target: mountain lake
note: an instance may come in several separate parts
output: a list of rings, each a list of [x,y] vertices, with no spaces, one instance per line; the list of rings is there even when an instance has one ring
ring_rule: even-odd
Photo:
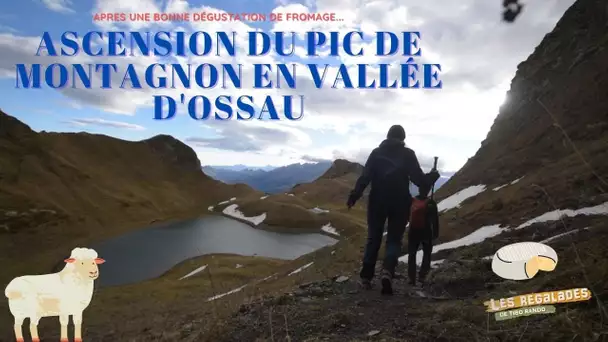
[[[292,260],[324,247],[333,245],[339,241],[319,233],[298,234],[274,232],[252,227],[242,222],[221,216],[208,216],[186,221],[154,224],[149,227],[131,232],[99,243],[92,246],[106,262],[100,266],[100,275],[96,285],[103,287],[130,284],[152,279],[160,276],[181,262],[199,256],[213,254],[234,254],[246,256],[256,256],[288,260]]]

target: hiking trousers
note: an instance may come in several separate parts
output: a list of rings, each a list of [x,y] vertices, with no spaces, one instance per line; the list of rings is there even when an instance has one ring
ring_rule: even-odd
[[[370,198],[367,212],[368,234],[367,241],[365,246],[360,277],[364,279],[371,279],[374,277],[375,267],[382,241],[385,224],[388,220],[383,268],[393,276],[396,268],[401,251],[403,237],[408,220],[411,202],[407,201],[388,201],[384,202],[374,201]]]
[[[408,275],[410,282],[415,283],[416,279],[417,257],[419,247],[422,246],[422,251],[423,253],[421,265],[419,273],[419,279],[424,279],[430,270],[431,259],[433,243],[432,238],[432,234],[428,232],[418,232],[409,230],[408,239]]]

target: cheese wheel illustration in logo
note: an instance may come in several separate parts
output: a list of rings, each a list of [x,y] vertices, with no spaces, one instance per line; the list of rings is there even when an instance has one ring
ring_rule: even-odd
[[[549,272],[554,270],[557,264],[558,259],[557,254],[554,249],[544,244],[535,242],[522,242],[508,245],[501,248],[494,254],[492,261],[492,269],[494,273],[502,278],[512,280],[524,280],[533,278],[539,271]]]

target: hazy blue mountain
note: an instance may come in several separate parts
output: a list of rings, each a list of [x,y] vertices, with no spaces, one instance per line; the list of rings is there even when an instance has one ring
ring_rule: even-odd
[[[261,168],[252,168],[241,165],[236,165],[231,167],[217,166],[207,166],[203,167],[203,172],[213,178],[228,184],[243,183],[248,185],[257,190],[269,193],[278,193],[286,191],[290,189],[297,184],[312,182],[328,170],[332,163],[329,161],[316,163],[295,164],[269,169]]]
[[[450,179],[455,173],[456,172],[441,172],[441,176],[437,181],[435,184],[435,191],[436,191]],[[412,183],[410,183],[410,191],[413,196],[416,196],[418,193],[418,187],[416,186]]]
[[[205,166],[202,168],[204,173],[210,177],[228,184],[244,183],[257,190],[269,193],[278,193],[287,191],[297,184],[308,183],[314,181],[325,173],[331,166],[333,162],[327,161],[326,162],[297,164],[293,164],[281,167],[249,167],[244,165],[222,166]],[[436,190],[445,184],[454,173],[452,172],[442,172],[442,176],[437,182],[434,189]],[[413,195],[418,195],[418,190],[415,185],[410,184],[410,190]]]
[[[234,171],[255,170],[263,170],[267,171],[277,168],[274,166],[269,166],[271,165],[263,166],[250,166],[239,164],[235,165],[222,165],[204,166],[203,169],[206,167],[212,167],[213,169],[217,169]]]

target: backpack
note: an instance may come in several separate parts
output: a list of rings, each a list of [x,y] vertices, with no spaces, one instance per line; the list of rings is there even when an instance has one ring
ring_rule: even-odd
[[[433,240],[438,238],[439,234],[439,220],[437,206],[436,202],[431,198],[420,199],[415,197],[412,200],[410,215],[410,221],[409,225],[411,230],[422,232],[426,229],[426,233],[430,233],[430,235]]]
[[[412,200],[410,216],[410,229],[415,230],[421,230],[427,228],[427,217],[428,219],[427,210],[427,206],[429,199],[427,198],[423,199],[419,199],[415,197]]]

